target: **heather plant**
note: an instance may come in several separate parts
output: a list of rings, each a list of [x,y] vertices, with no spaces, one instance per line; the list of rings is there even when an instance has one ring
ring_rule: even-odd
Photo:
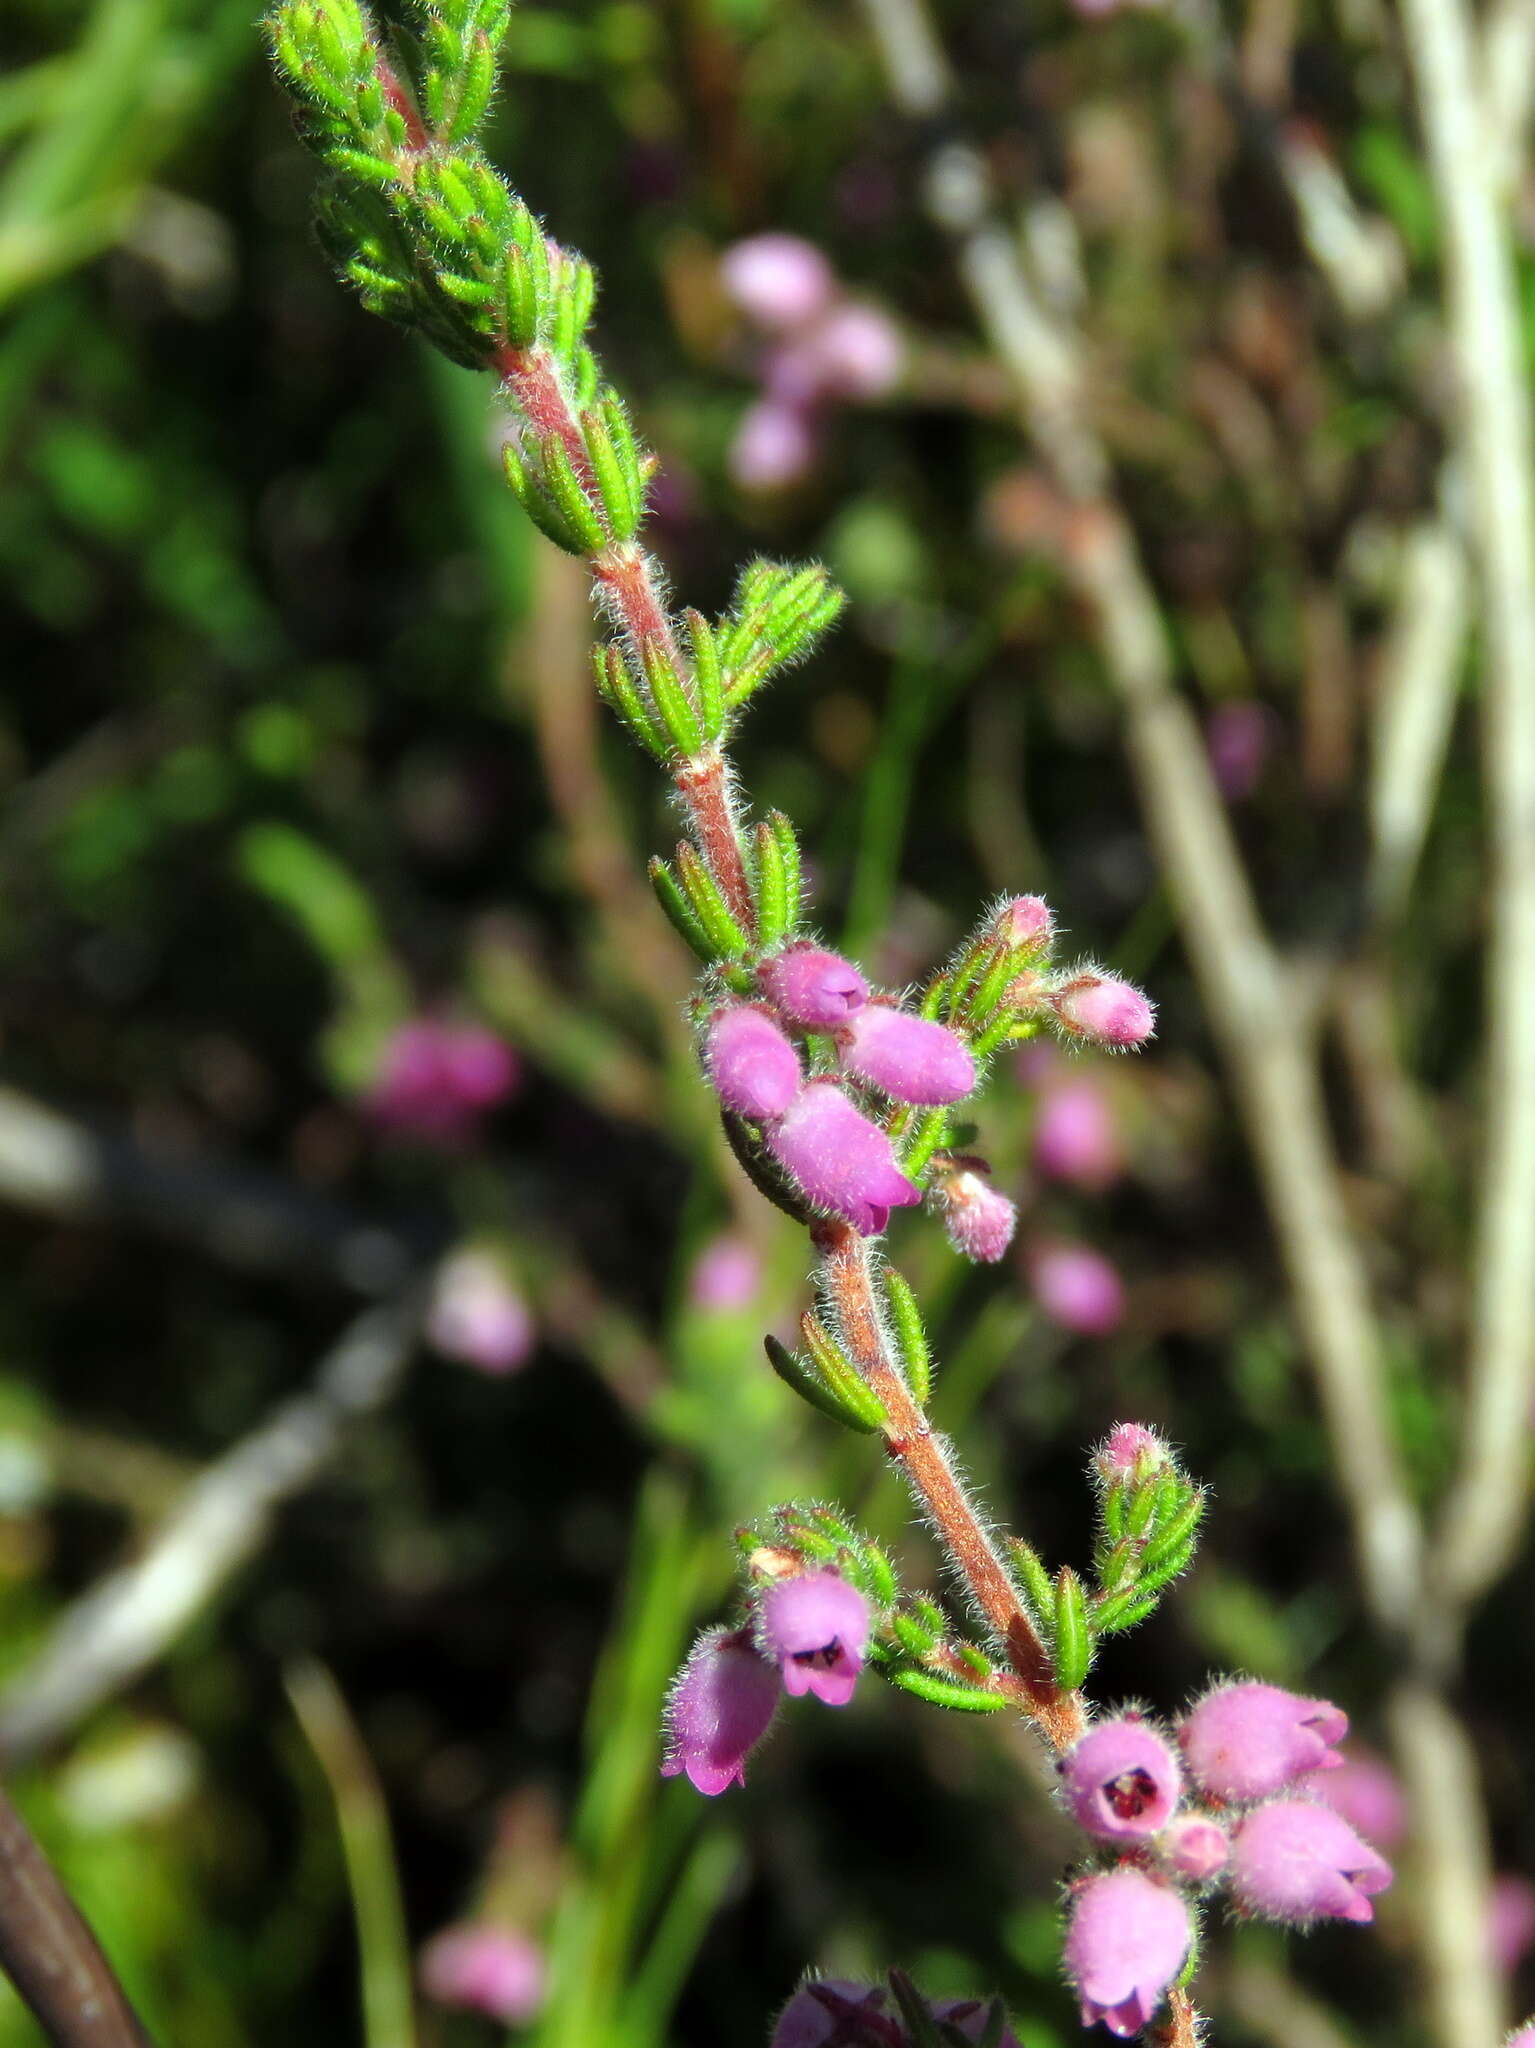
[[[784,1695],[843,1709],[868,1669],[919,1703],[963,1714],[1023,1716],[1053,1756],[1080,1854],[1064,1894],[1063,1960],[1086,2025],[1190,2048],[1202,2026],[1194,2001],[1200,1916],[1222,1895],[1244,1914],[1299,1926],[1325,1917],[1367,1922],[1390,1869],[1340,1814],[1298,1787],[1305,1774],[1335,1767],[1347,1717],[1333,1705],[1236,1678],[1165,1727],[1141,1707],[1101,1708],[1085,1692],[1097,1646],[1144,1621],[1191,1562],[1206,1494],[1149,1428],[1121,1423],[1092,1458],[1093,1554],[1082,1571],[993,1526],[928,1412],[936,1365],[918,1295],[881,1246],[893,1210],[927,1206],[963,1258],[992,1263],[1011,1241],[1015,1212],[976,1153],[971,1109],[1004,1050],[1048,1032],[1066,1045],[1127,1052],[1152,1038],[1155,1012],[1141,991],[1090,962],[1063,959],[1051,910],[1034,894],[994,902],[945,965],[909,990],[882,989],[812,929],[796,828],[781,811],[752,816],[731,750],[746,710],[765,684],[808,656],[836,619],[843,597],[825,569],[752,560],[720,615],[675,608],[641,539],[654,463],[587,339],[597,294],[591,266],[551,237],[478,146],[508,12],[495,0],[448,0],[388,34],[353,0],[289,0],[269,17],[270,47],[307,142],[327,171],[317,214],[328,251],[367,306],[498,381],[508,411],[502,453],[508,486],[550,543],[586,565],[611,635],[592,650],[596,688],[622,727],[667,778],[684,831],[673,853],[649,864],[656,898],[701,965],[690,1008],[701,1068],[739,1165],[763,1196],[807,1229],[817,1290],[794,1349],[770,1336],[766,1356],[778,1378],[832,1423],[878,1439],[927,1521],[957,1596],[949,1605],[901,1581],[886,1550],[837,1504],[786,1500],[736,1533],[741,1592],[733,1616],[702,1633],[674,1682],[656,1766],[711,1797],[739,1784]],[[796,1993],[777,2026],[777,2048],[873,2043],[1000,2048],[1013,2037],[999,2001],[929,2002],[897,1971],[885,1987],[811,1983]],[[1105,1329],[1117,1315],[1113,1279],[1051,1246],[1034,1254],[1035,1286],[1062,1322]],[[418,1041],[386,1069],[382,1114],[408,1122]],[[496,1095],[470,1060],[463,1114],[473,1117]]]

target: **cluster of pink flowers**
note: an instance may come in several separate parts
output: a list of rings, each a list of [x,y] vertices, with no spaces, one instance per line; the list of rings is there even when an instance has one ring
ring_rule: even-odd
[[[891,2000],[884,1988],[825,1978],[805,1984],[794,1995],[779,2019],[769,2048],[913,2048],[912,2035],[891,2008]],[[990,2011],[985,2001],[961,2000],[923,2001],[932,2020],[946,2025],[967,2042],[981,2041]],[[996,2048],[1020,2048],[1015,2032],[1005,2026]]]
[[[673,1684],[666,1713],[665,1777],[685,1774],[697,1790],[712,1797],[745,1780],[745,1761],[774,1720],[781,1692],[797,1698],[809,1693],[831,1707],[849,1703],[865,1658],[873,1621],[869,1602],[857,1588],[833,1569],[807,1571],[773,1581],[756,1597],[749,1622],[739,1630],[714,1629],[701,1634]]]
[[[1080,1998],[1084,2026],[1100,2022],[1119,2038],[1132,2039],[1151,2019],[1187,1959],[1193,1936],[1188,1894],[1223,1882],[1242,1913],[1295,1926],[1328,1917],[1363,1923],[1373,1919],[1371,1896],[1391,1883],[1391,1868],[1335,1809],[1308,1790],[1310,1777],[1344,1765],[1334,1746],[1347,1731],[1347,1718],[1338,1708],[1257,1681],[1219,1685],[1192,1709],[1169,1739],[1138,1713],[1126,1712],[1091,1729],[1060,1762],[1062,1801],[1083,1831],[1117,1855],[1114,1865],[1087,1873],[1072,1884],[1065,1961]]]
[[[482,1026],[423,1016],[400,1025],[385,1045],[374,1080],[364,1098],[364,1108],[374,1123],[383,1129],[451,1148],[475,1139],[487,1114],[517,1091],[522,1069],[510,1045]]]
[[[721,278],[729,298],[763,339],[757,367],[763,392],[743,416],[728,457],[732,474],[747,489],[777,489],[798,480],[814,466],[828,409],[839,402],[876,399],[890,392],[900,377],[905,350],[897,327],[881,310],[847,296],[822,250],[787,232],[766,232],[734,244],[722,258]]]

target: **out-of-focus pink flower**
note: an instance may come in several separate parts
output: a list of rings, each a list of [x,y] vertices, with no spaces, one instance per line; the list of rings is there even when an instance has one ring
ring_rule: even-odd
[[[828,1705],[841,1706],[851,1700],[867,1646],[871,1620],[868,1602],[860,1591],[834,1570],[820,1570],[775,1582],[762,1593],[758,1606],[758,1634],[764,1653],[778,1662],[786,1691],[795,1698],[809,1691]]]
[[[437,1275],[426,1325],[430,1341],[444,1355],[496,1376],[511,1373],[527,1362],[536,1347],[537,1331],[532,1312],[493,1253],[468,1249],[448,1259]]]
[[[834,270],[823,252],[809,241],[789,233],[771,230],[739,241],[726,251],[721,261],[721,277],[726,291],[739,310],[759,326],[774,332],[804,326],[822,314],[832,303],[836,288]]]
[[[1111,1184],[1121,1170],[1122,1156],[1111,1106],[1103,1087],[1088,1078],[1069,1078],[1060,1081],[1046,1090],[1037,1112],[1033,1142],[1033,1157],[1036,1168],[1044,1176],[1092,1190],[1101,1190]]]
[[[1244,1816],[1234,1835],[1231,1866],[1233,1895],[1245,1912],[1295,1925],[1324,1916],[1366,1923],[1375,1917],[1369,1896],[1391,1885],[1391,1867],[1330,1808],[1308,1799],[1287,1799],[1260,1805]]]
[[[747,490],[772,490],[784,488],[805,476],[813,467],[818,450],[818,438],[812,418],[805,409],[769,396],[752,403],[743,413],[727,455],[727,466],[734,481]]]
[[[706,1025],[703,1042],[705,1067],[716,1092],[727,1109],[755,1121],[766,1121],[782,1115],[798,1091],[802,1077],[798,1052],[773,1017],[755,1004],[736,1004],[717,1011]]]
[[[1137,1715],[1129,1714],[1093,1726],[1060,1762],[1061,1785],[1068,1805],[1079,1826],[1097,1838],[1113,1841],[1132,1841],[1158,1835],[1176,1810],[1181,1792],[1181,1771],[1171,1747]]]
[[[758,983],[764,993],[790,1023],[810,1031],[829,1032],[841,1029],[868,998],[868,986],[861,972],[842,956],[804,942],[790,945],[758,968]]]
[[[723,1232],[706,1246],[695,1261],[689,1280],[689,1298],[694,1306],[705,1311],[728,1312],[747,1307],[758,1295],[762,1279],[762,1260],[747,1238]]]
[[[1078,1335],[1106,1336],[1118,1327],[1124,1314],[1124,1285],[1106,1257],[1086,1246],[1060,1243],[1032,1247],[1026,1261],[1032,1296],[1043,1313],[1060,1326]]]
[[[902,337],[894,322],[878,308],[850,300],[833,309],[806,335],[804,346],[818,375],[820,390],[830,396],[866,401],[887,395],[899,381],[905,354]]]
[[[1519,2029],[1509,2037],[1506,2048],[1535,2048],[1535,2021],[1531,2021]]]
[[[806,1084],[780,1122],[767,1128],[766,1148],[791,1177],[810,1204],[847,1220],[865,1237],[884,1232],[891,1208],[914,1205],[921,1200],[921,1190],[899,1170],[886,1133],[856,1110],[837,1082],[824,1078]]]
[[[933,1187],[945,1230],[954,1249],[973,1261],[993,1264],[1002,1258],[1013,1238],[1017,1219],[1016,1205],[990,1183],[978,1162],[955,1156],[948,1168],[940,1168]]]
[[[1275,721],[1267,707],[1249,698],[1218,705],[1208,716],[1205,726],[1206,750],[1217,785],[1229,802],[1241,802],[1251,795],[1261,777],[1273,747]]]
[[[378,1126],[444,1144],[459,1144],[474,1136],[487,1112],[514,1092],[521,1078],[521,1068],[513,1049],[484,1027],[422,1017],[401,1026],[386,1044],[376,1077],[362,1101],[364,1109]]]
[[[419,1959],[420,1980],[426,1996],[448,2008],[476,2011],[504,2025],[524,2025],[536,2015],[544,2000],[545,1966],[541,1950],[526,1934],[486,1923],[467,1923],[442,1930],[425,1945]]]
[[[934,2018],[957,2028],[966,2041],[980,2042],[991,2013],[993,2000],[960,1999],[940,2001],[930,2007]],[[1018,2038],[1010,2026],[1004,2025],[997,2048],[1021,2048]]]
[[[973,1090],[976,1080],[975,1064],[964,1042],[947,1027],[882,1002],[862,1004],[849,1019],[837,1038],[844,1071],[901,1102],[939,1106],[960,1100]]]
[[[745,1759],[769,1728],[779,1700],[779,1676],[773,1666],[758,1655],[747,1634],[715,1629],[701,1634],[673,1684],[666,1708],[667,1747],[660,1773],[668,1777],[685,1773],[697,1791],[712,1797],[745,1780]]]
[[[1373,1845],[1386,1850],[1396,1846],[1406,1831],[1407,1815],[1405,1795],[1394,1773],[1384,1761],[1366,1751],[1354,1750],[1343,1754],[1336,1764],[1307,1772],[1296,1780],[1296,1787],[1330,1806]]]
[[[1143,1044],[1155,1031],[1155,1008],[1143,993],[1121,978],[1093,970],[1080,971],[1049,998],[1058,1026],[1072,1036],[1086,1039],[1113,1051]]]
[[[1344,1759],[1332,1746],[1348,1734],[1347,1716],[1330,1702],[1302,1697],[1260,1682],[1246,1681],[1216,1688],[1192,1709],[1178,1733],[1189,1774],[1205,1792],[1218,1799],[1243,1801],[1264,1798],[1293,1784],[1305,1772],[1337,1769]]]
[[[1535,1941],[1535,1888],[1528,1879],[1516,1873],[1499,1873],[1492,1881],[1488,1904],[1487,1934],[1489,1954],[1496,1967],[1504,1974],[1511,1975]]]
[[[1066,1971],[1079,1992],[1083,2025],[1101,2022],[1119,2039],[1133,2039],[1150,2021],[1185,1960],[1191,1937],[1188,1911],[1179,1892],[1136,1869],[1123,1867],[1088,1878],[1075,1893],[1064,1953]]]

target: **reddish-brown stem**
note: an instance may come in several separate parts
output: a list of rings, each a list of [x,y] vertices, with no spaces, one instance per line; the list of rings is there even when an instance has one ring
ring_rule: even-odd
[[[963,1578],[975,1604],[1002,1646],[1017,1683],[1014,1695],[1058,1751],[1079,1739],[1087,1723],[1081,1697],[1056,1684],[1050,1656],[977,1510],[952,1467],[941,1438],[936,1435],[891,1356],[875,1300],[866,1242],[843,1221],[818,1224],[813,1235],[821,1257],[825,1286],[853,1361],[886,1410],[886,1452],[908,1478],[937,1534]]]
[[[688,811],[698,849],[738,924],[750,939],[756,932],[755,902],[742,855],[727,764],[720,752],[713,747],[683,763],[675,773],[674,786]]]
[[[1170,2017],[1167,2023],[1154,2029],[1152,2038],[1160,2044],[1160,2048],[1199,2048],[1201,2033],[1201,2018],[1186,1990],[1174,1988],[1169,1994]]]

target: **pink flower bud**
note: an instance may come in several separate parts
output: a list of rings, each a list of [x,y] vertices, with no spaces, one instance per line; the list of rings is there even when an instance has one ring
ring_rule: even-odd
[[[844,1070],[898,1100],[921,1105],[947,1104],[960,1100],[975,1088],[975,1064],[965,1044],[948,1028],[880,1001],[857,1008],[839,1036],[839,1047]]]
[[[704,1034],[704,1059],[711,1083],[725,1107],[758,1123],[778,1118],[787,1109],[802,1080],[798,1051],[769,1013],[755,1006],[743,1004],[721,1009],[710,1018]]]
[[[1065,1329],[1079,1335],[1106,1336],[1118,1327],[1124,1312],[1124,1289],[1117,1272],[1105,1257],[1085,1245],[1053,1244],[1033,1248],[1028,1257],[1028,1272],[1034,1298],[1044,1314]]]
[[[1186,1765],[1191,1776],[1210,1796],[1239,1801],[1265,1798],[1286,1787],[1306,1771],[1335,1768],[1344,1760],[1329,1746],[1347,1735],[1347,1716],[1329,1702],[1304,1698],[1267,1684],[1249,1681],[1217,1688],[1188,1714],[1179,1733]]]
[[[819,372],[820,388],[830,396],[868,401],[886,395],[900,379],[905,351],[900,332],[890,318],[875,307],[850,301],[833,309],[807,336],[805,344]]]
[[[1017,1207],[987,1180],[979,1162],[955,1156],[946,1167],[939,1167],[934,1191],[951,1245],[962,1255],[976,1262],[995,1263],[1005,1254],[1016,1228]]]
[[[1182,1780],[1176,1758],[1166,1742],[1133,1713],[1092,1727],[1063,1759],[1059,1769],[1066,1801],[1077,1823],[1096,1838],[1113,1841],[1131,1841],[1159,1834],[1178,1806]]]
[[[363,1102],[367,1113],[379,1126],[445,1145],[458,1145],[474,1138],[486,1111],[512,1093],[520,1080],[520,1066],[512,1049],[492,1033],[478,1026],[453,1024],[425,1016],[402,1025],[385,1045],[377,1074]]]
[[[699,1255],[689,1276],[688,1293],[693,1307],[706,1311],[727,1313],[745,1308],[757,1297],[762,1282],[762,1261],[754,1246],[743,1237],[724,1232],[712,1240]]]
[[[843,1706],[851,1699],[867,1648],[870,1625],[869,1604],[861,1592],[834,1570],[822,1570],[776,1581],[763,1592],[758,1603],[758,1635],[764,1654],[778,1662],[786,1691],[794,1698],[810,1692],[830,1706]]]
[[[720,266],[724,287],[737,307],[758,325],[774,331],[804,325],[828,308],[836,285],[832,268],[823,252],[805,239],[785,232],[766,232],[737,242],[725,253]]]
[[[807,943],[791,945],[758,968],[758,980],[763,992],[790,1023],[810,1032],[838,1031],[866,1001],[869,988],[856,966],[837,955]]]
[[[1091,1080],[1064,1080],[1044,1094],[1037,1112],[1033,1140],[1033,1157],[1036,1168],[1043,1176],[1093,1190],[1106,1188],[1121,1171],[1122,1157],[1113,1115],[1105,1092]]]
[[[423,1946],[419,1966],[422,1989],[428,1997],[444,2007],[478,2012],[504,2025],[524,2025],[536,2015],[544,1999],[545,1971],[543,1953],[527,1935],[483,1922],[444,1929]]]
[[[1517,1873],[1499,1873],[1492,1881],[1488,1900],[1487,1941],[1489,1955],[1496,1968],[1505,1975],[1512,1975],[1535,1940],[1535,1886]]]
[[[1123,1867],[1086,1880],[1075,1893],[1064,1953],[1066,1971],[1079,1992],[1083,2025],[1101,2021],[1118,2039],[1133,2039],[1150,2021],[1182,1967],[1192,1938],[1188,1913],[1181,1894],[1134,1868]]]
[[[1167,1869],[1198,1884],[1207,1881],[1224,1869],[1229,1858],[1229,1842],[1225,1831],[1215,1819],[1206,1814],[1188,1813],[1174,1818],[1156,1846]]]
[[[488,1252],[471,1250],[454,1255],[439,1269],[425,1326],[431,1342],[443,1354],[496,1376],[509,1373],[526,1363],[536,1345],[537,1333],[533,1315],[522,1295],[514,1288],[498,1260]]]
[[[1406,1798],[1392,1769],[1380,1759],[1364,1751],[1353,1751],[1296,1779],[1296,1788],[1331,1807],[1372,1845],[1386,1850],[1394,1846],[1406,1832]]]
[[[1105,1485],[1128,1480],[1142,1480],[1171,1462],[1171,1453],[1165,1442],[1151,1428],[1138,1423],[1124,1422],[1115,1425],[1108,1437],[1095,1453],[1094,1463]]]
[[[1241,1820],[1233,1841],[1231,1870],[1233,1895],[1247,1913],[1293,1924],[1329,1916],[1366,1924],[1374,1917],[1369,1895],[1385,1889],[1392,1881],[1391,1867],[1331,1809],[1308,1799],[1289,1799],[1258,1806]]]
[[[807,474],[815,464],[818,444],[813,424],[803,407],[768,397],[751,404],[742,416],[726,457],[730,475],[743,489],[769,491],[786,487]]]
[[[780,1122],[767,1128],[766,1146],[812,1205],[847,1219],[865,1236],[877,1235],[885,1229],[891,1208],[917,1204],[922,1191],[899,1170],[887,1135],[857,1110],[834,1080],[820,1079],[806,1084]]]
[[[1088,969],[1076,975],[1049,997],[1057,1024],[1067,1035],[1089,1040],[1112,1050],[1141,1045],[1155,1029],[1155,1008],[1141,992],[1120,978]]]
[[[768,1729],[776,1709],[779,1692],[778,1677],[772,1666],[759,1656],[745,1633],[717,1629],[701,1634],[673,1684],[666,1708],[667,1751],[661,1770],[664,1777],[685,1773],[697,1791],[713,1797],[736,1783],[745,1784],[745,1758]]]
[[[1003,905],[996,918],[994,928],[998,941],[1008,947],[1042,953],[1047,950],[1055,935],[1053,915],[1045,899],[1035,895],[1024,895],[1012,899]]]

